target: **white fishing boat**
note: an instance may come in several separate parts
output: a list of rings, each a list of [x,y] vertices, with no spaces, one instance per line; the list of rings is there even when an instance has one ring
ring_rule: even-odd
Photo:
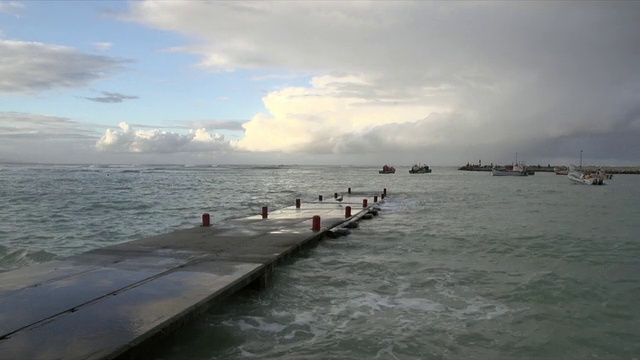
[[[567,176],[571,181],[579,184],[592,185],[604,185],[605,174],[601,169],[594,173],[586,173],[582,171],[582,157],[583,149],[580,152],[580,167],[578,171],[573,164],[569,166],[569,172]]]
[[[530,175],[530,173],[523,164],[519,164],[517,158],[517,151],[516,154],[516,160],[514,165],[506,166],[502,168],[499,168],[496,166],[492,168],[492,176],[526,176]]]
[[[592,185],[604,185],[604,179],[605,177],[603,172],[599,170],[595,173],[590,173],[586,174],[581,171],[577,170],[574,165],[570,165],[569,172],[567,176],[571,181],[579,184]]]
[[[494,167],[492,170],[492,175],[495,176],[527,176],[530,174],[529,173],[524,166],[516,165],[512,165],[514,166],[508,166],[502,169],[501,169]]]

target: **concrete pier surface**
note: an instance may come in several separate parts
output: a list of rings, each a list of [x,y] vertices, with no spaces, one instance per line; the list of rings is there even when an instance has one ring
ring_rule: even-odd
[[[267,287],[275,266],[297,251],[345,228],[364,218],[371,218],[383,201],[381,194],[368,196],[345,193],[340,202],[331,195],[323,201],[302,202],[300,208],[293,206],[269,212],[266,219],[261,214],[209,227],[200,226],[95,250],[67,258],[0,273],[0,359],[23,359],[38,360],[61,359],[119,359],[144,357],[145,352],[166,334],[176,330],[185,323],[246,286]],[[315,215],[320,216],[320,230],[312,230]],[[353,215],[347,219],[344,214],[349,205]]]

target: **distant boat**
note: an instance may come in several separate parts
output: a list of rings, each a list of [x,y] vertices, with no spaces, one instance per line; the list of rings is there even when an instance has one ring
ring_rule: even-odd
[[[523,165],[518,163],[517,156],[518,153],[516,151],[515,164],[511,166],[506,166],[503,168],[499,168],[495,165],[492,169],[492,176],[526,176],[535,174],[535,172],[531,172]]]
[[[419,164],[421,165],[416,164],[412,166],[412,167],[409,171],[410,174],[430,173],[433,171],[428,167],[430,166]]]
[[[604,185],[604,177],[605,179],[604,173],[600,170],[595,173],[585,173],[581,171],[575,169],[575,165],[570,165],[569,172],[567,176],[571,181],[579,184],[592,185]]]
[[[582,171],[582,156],[583,150],[580,150],[580,166],[578,171],[573,164],[569,166],[569,172],[567,176],[571,181],[576,183],[590,185],[604,185],[604,181],[606,174],[601,169],[594,173],[586,173]]]
[[[566,166],[561,166],[563,167],[554,167],[554,173],[557,175],[568,175],[569,171]]]
[[[492,170],[492,175],[495,176],[527,176],[529,175],[529,171],[524,167],[519,165],[515,165],[513,166],[509,166],[501,169],[494,167]]]
[[[396,170],[393,166],[384,165],[382,170],[379,171],[379,174],[391,174],[395,173],[395,169]]]

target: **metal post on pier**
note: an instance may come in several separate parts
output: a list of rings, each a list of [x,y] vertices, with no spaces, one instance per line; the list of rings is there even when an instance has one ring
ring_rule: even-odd
[[[315,231],[320,231],[321,225],[321,218],[319,215],[315,215],[313,216],[312,225],[312,230]]]

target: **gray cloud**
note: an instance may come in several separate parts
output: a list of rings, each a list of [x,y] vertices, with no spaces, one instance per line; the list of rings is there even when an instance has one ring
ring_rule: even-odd
[[[105,77],[115,72],[123,70],[123,65],[130,62],[129,60],[95,55],[83,54],[72,48],[35,42],[30,42],[7,40],[0,39],[0,95],[21,94],[34,94],[44,91],[57,88],[71,88],[84,86],[94,81]]]
[[[97,102],[106,103],[120,103],[125,100],[138,99],[138,96],[132,96],[111,92],[101,92],[105,96],[99,97],[82,97],[85,99]]]
[[[0,138],[7,139],[32,139],[37,141],[60,140],[87,140],[91,139],[95,140],[98,134],[94,126],[71,119],[62,117],[16,112],[0,112]]]
[[[184,122],[184,126],[190,129],[199,128],[203,128],[215,130],[225,130],[240,131],[244,131],[242,125],[242,121],[226,120],[198,120],[192,121]]]
[[[155,129],[184,129],[188,130],[193,129],[200,129],[204,128],[214,130],[244,131],[242,125],[246,120],[243,121],[239,120],[192,120],[188,121],[177,121],[164,126],[148,125],[140,123],[135,123],[127,124],[132,128],[138,128],[154,130]]]
[[[428,150],[459,161],[478,156],[510,159],[516,151],[529,154],[530,160],[550,157],[549,149],[557,149],[556,157],[570,156],[578,147],[598,157],[631,161],[640,157],[636,146],[639,123],[637,112],[640,95],[640,48],[637,44],[640,31],[640,3],[635,2],[486,2],[192,2],[137,2],[132,4],[128,18],[154,28],[178,32],[195,40],[191,43],[171,50],[201,55],[200,67],[217,71],[231,71],[244,68],[286,69],[290,72],[337,76],[355,76],[367,81],[337,84],[331,87],[332,92],[313,96],[331,101],[347,98],[357,99],[352,107],[376,105],[387,108],[419,105],[448,107],[449,113],[431,117],[429,113],[343,133],[324,126],[327,116],[310,106],[314,113],[304,114],[298,107],[296,116],[280,117],[277,113],[268,121],[261,119],[246,129],[260,133],[268,127],[280,130],[304,128],[311,117],[318,133],[292,146],[293,150],[309,153],[365,153],[379,149],[392,152]],[[344,125],[358,121],[344,116]],[[278,114],[292,113],[279,107]],[[311,96],[302,90],[298,97]]]

